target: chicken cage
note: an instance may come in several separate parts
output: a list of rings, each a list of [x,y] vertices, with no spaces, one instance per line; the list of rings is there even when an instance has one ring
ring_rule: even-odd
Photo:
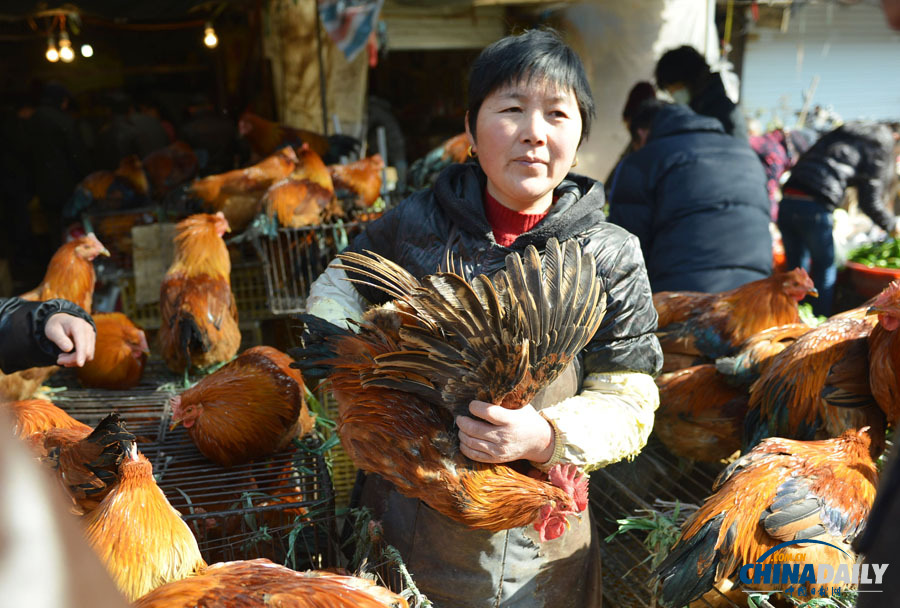
[[[617,463],[591,473],[590,505],[592,518],[601,543],[603,603],[605,607],[626,608],[657,608],[658,583],[653,581],[654,560],[656,548],[647,544],[648,532],[639,530],[619,531],[618,521],[638,515],[660,511],[660,503],[678,508],[683,512],[690,510],[692,505],[699,506],[710,495],[713,482],[725,465],[687,461],[671,454],[655,436],[651,435],[648,444],[633,461]],[[738,608],[747,604],[734,599],[733,595],[714,589],[691,604],[691,608]]]
[[[346,247],[364,226],[365,221],[354,221],[295,228],[279,228],[270,234],[256,235],[253,242],[258,256],[261,260],[269,311],[277,315],[303,312],[311,284],[325,269],[331,260]]]
[[[264,557],[298,570],[339,566],[339,547],[332,484],[318,439],[306,438],[296,447],[250,463],[226,469],[207,460],[198,450],[184,429],[169,430],[169,400],[177,391],[171,388],[179,380],[166,369],[161,361],[152,359],[139,386],[123,391],[79,388],[73,372],[64,370],[53,378],[53,384],[66,388],[52,396],[52,400],[76,419],[93,426],[113,411],[118,412],[125,425],[137,438],[138,449],[151,461],[157,484],[194,533],[202,555],[208,563]]]

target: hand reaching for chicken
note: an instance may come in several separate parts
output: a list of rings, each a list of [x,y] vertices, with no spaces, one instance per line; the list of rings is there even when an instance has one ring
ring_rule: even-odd
[[[464,455],[478,462],[493,463],[504,463],[522,459],[538,463],[544,463],[550,460],[555,447],[554,432],[549,422],[530,404],[515,410],[473,399],[468,408],[472,416],[456,416],[456,423],[459,428],[460,450]]]
[[[91,324],[79,317],[63,313],[57,313],[50,317],[45,326],[45,336],[63,351],[57,358],[57,364],[66,367],[81,367],[88,361],[92,360],[94,356],[96,333]]]

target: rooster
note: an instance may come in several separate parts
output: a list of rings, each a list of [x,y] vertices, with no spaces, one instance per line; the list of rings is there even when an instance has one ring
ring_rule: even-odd
[[[76,427],[53,428],[28,436],[28,442],[39,459],[55,471],[60,482],[73,500],[73,510],[79,514],[91,512],[109,492],[118,480],[118,468],[128,450],[134,445],[135,437],[124,426],[117,413],[112,413],[102,420],[95,429]]]
[[[672,371],[692,364],[711,362],[717,358],[729,355],[743,342],[760,331],[776,326],[800,322],[798,302],[808,295],[817,295],[813,282],[804,269],[798,268],[788,272],[775,274],[770,277],[749,283],[734,289],[716,294],[693,292],[661,292],[653,295],[653,302],[659,316],[657,333],[666,358],[664,371]]]
[[[831,565],[836,570],[839,565],[850,566],[856,562],[849,544],[863,526],[874,500],[878,473],[871,457],[867,428],[849,430],[837,438],[815,441],[800,441],[778,438],[767,439],[725,469],[713,485],[714,494],[685,522],[678,542],[656,572],[661,581],[661,603],[672,608],[685,606],[744,565],[754,563],[769,549],[787,541],[806,540],[810,542],[780,549],[784,561]],[[815,542],[822,541],[841,547],[846,554]]]
[[[130,155],[121,159],[118,167],[115,171],[103,170],[89,174],[77,185],[71,198],[67,203],[63,212],[64,217],[74,219],[86,210],[97,211],[105,211],[129,209],[147,205],[149,201],[150,190],[149,183],[140,159],[135,155]]]
[[[330,165],[329,169],[334,183],[335,191],[339,198],[352,201],[351,210],[365,210],[372,206],[381,195],[383,162],[382,157],[378,154],[354,162],[342,165]]]
[[[741,448],[741,434],[748,401],[747,392],[730,386],[723,375],[711,364],[704,364],[661,375],[656,380],[660,393],[660,405],[657,411],[653,430],[671,452],[679,456],[698,461],[715,462],[729,457]]]
[[[771,327],[752,336],[739,346],[736,353],[732,356],[717,358],[715,365],[717,371],[724,376],[728,382],[735,386],[749,389],[752,384],[768,367],[773,357],[795,342],[798,338],[813,328],[803,323],[794,323],[786,325]]]
[[[475,399],[515,409],[526,405],[540,389],[552,382],[592,337],[604,315],[606,297],[590,254],[583,254],[577,242],[567,241],[562,249],[555,239],[548,240],[543,262],[533,246],[527,247],[524,258],[514,253],[506,257],[506,268],[490,279],[481,274],[470,283],[454,273],[440,273],[417,280],[401,267],[381,257],[350,254],[338,256],[348,265],[343,268],[384,290],[396,300],[393,306],[369,310],[357,335],[311,315],[300,316],[305,324],[303,347],[290,351],[307,377],[328,377],[339,407],[339,434],[345,450],[358,467],[388,479],[405,495],[423,500],[437,511],[472,528],[498,531],[533,524],[542,541],[559,537],[565,530],[567,515],[583,511],[587,504],[587,479],[572,465],[556,465],[549,470],[549,482],[523,474],[515,464],[488,464],[469,460],[460,452],[455,416],[468,414],[469,403]]]
[[[199,606],[232,606],[236,608],[263,608],[279,606],[294,608],[407,608],[408,604],[402,597],[366,579],[350,576],[316,571],[298,572],[264,559],[218,563],[205,568],[195,576],[165,585],[142,597],[134,604],[134,608],[193,608]]]
[[[290,228],[297,228],[333,222],[335,218],[343,216],[343,211],[337,203],[333,193],[321,186],[306,179],[298,180],[291,178],[278,182],[269,188],[262,200],[263,208],[269,218],[275,218],[279,226]]]
[[[327,162],[333,163],[340,162],[341,158],[357,154],[361,143],[353,137],[339,135],[325,136],[311,131],[290,127],[273,122],[247,111],[239,119],[238,126],[239,134],[248,141],[254,153],[260,157],[267,156],[286,145],[299,147],[305,144]]]
[[[198,161],[197,157],[189,145],[183,141],[177,141],[165,147],[154,151],[144,158],[142,162],[144,170],[151,186],[153,194],[156,199],[161,199],[180,185],[194,178],[198,169]]]
[[[867,310],[867,315],[877,315],[878,323],[872,330],[868,337],[869,363],[869,381],[874,399],[885,414],[890,425],[895,426],[900,422],[900,361],[900,321],[900,281],[894,281],[875,298]]]
[[[13,413],[14,425],[13,431],[16,436],[22,439],[27,439],[33,434],[56,429],[68,429],[80,432],[85,436],[91,433],[91,427],[74,419],[66,412],[49,401],[41,399],[31,399],[11,402],[0,407],[6,407]]]
[[[226,366],[204,378],[194,386],[172,400],[172,428],[182,424],[198,448],[207,458],[225,467],[230,467],[272,454],[286,447],[292,440],[312,432],[316,419],[309,413],[304,397],[304,384],[301,375],[290,367],[291,358],[272,347],[258,346],[247,350]]]
[[[411,191],[418,190],[431,186],[440,172],[449,165],[455,163],[461,163],[466,161],[469,144],[467,133],[461,133],[447,140],[411,165],[408,176],[408,183]]]
[[[153,477],[151,464],[132,443],[119,468],[120,481],[95,509],[84,518],[87,539],[106,566],[117,586],[129,600],[133,601],[161,585],[184,578],[206,566],[195,538],[177,511],[169,503]]]
[[[198,179],[173,192],[169,198],[170,202],[176,200],[178,213],[187,210],[201,211],[211,213],[222,212],[233,230],[240,233],[260,210],[262,196],[271,185],[289,176],[295,168],[298,161],[296,154],[290,147],[285,147],[252,166]]]
[[[751,387],[749,409],[745,422],[744,447],[749,448],[765,437],[776,436],[804,439],[835,437],[848,429],[871,425],[871,444],[878,455],[884,447],[884,415],[879,409],[869,385],[868,337],[876,322],[871,316],[862,320],[850,317],[830,320],[800,336],[796,341],[771,359],[768,367]]]
[[[133,323],[122,313],[114,312],[93,315],[97,330],[94,359],[77,370],[77,376],[82,385],[88,387],[124,390],[136,386],[140,381],[149,352],[149,348],[144,332]]]
[[[92,261],[99,255],[109,256],[109,252],[92,233],[67,243],[60,247],[51,259],[44,277],[40,285],[21,296],[24,300],[35,301],[44,301],[56,298],[62,298],[77,304],[87,312],[91,311],[93,293],[96,279]],[[31,398],[36,390],[59,368],[55,366],[28,369],[10,374],[0,373],[0,401],[16,401]]]
[[[160,295],[161,321],[159,336],[163,357],[170,370],[187,374],[192,367],[205,368],[228,361],[238,352],[241,338],[238,322],[238,314],[230,282],[230,257],[222,237],[229,229],[229,224],[221,212],[214,215],[196,214],[180,222],[176,227],[174,259],[163,280]]]

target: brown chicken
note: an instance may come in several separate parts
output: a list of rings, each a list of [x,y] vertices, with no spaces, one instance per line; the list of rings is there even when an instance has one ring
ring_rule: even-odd
[[[92,262],[99,254],[109,256],[109,252],[92,233],[67,243],[60,247],[51,259],[44,277],[39,286],[21,296],[24,300],[35,301],[44,301],[56,298],[66,299],[82,307],[85,311],[90,312],[95,281],[95,274]],[[16,401],[31,398],[36,390],[59,368],[55,366],[32,368],[9,374],[0,373],[0,401]]]
[[[189,144],[183,141],[176,141],[170,145],[152,152],[145,157],[142,162],[144,170],[151,186],[154,197],[160,199],[179,186],[195,177],[198,167],[198,160]]]
[[[14,418],[14,425],[13,432],[18,438],[26,439],[35,433],[39,433],[53,429],[68,429],[81,432],[85,437],[92,431],[91,427],[76,420],[63,410],[51,402],[43,399],[30,399],[8,403],[1,406],[10,410]]]
[[[594,334],[605,312],[605,291],[595,273],[594,259],[571,240],[561,249],[555,239],[549,239],[543,261],[532,246],[523,255],[509,254],[505,268],[490,279],[481,274],[470,283],[454,273],[442,273],[417,280],[398,265],[378,256],[340,255],[351,276],[362,275],[395,298],[394,306],[370,310],[357,335],[311,315],[304,315],[303,347],[290,351],[307,377],[330,379],[339,408],[339,434],[344,448],[357,467],[383,476],[405,495],[422,500],[441,513],[472,528],[496,531],[533,524],[543,540],[559,537],[565,531],[567,515],[583,511],[587,504],[587,479],[572,465],[552,467],[547,478],[536,479],[522,473],[516,464],[488,464],[471,461],[460,452],[454,415],[468,412],[468,404],[475,399],[514,409],[527,404],[538,391],[552,382]]]
[[[238,130],[242,137],[246,138],[255,154],[260,157],[267,156],[285,146],[301,147],[305,143],[319,156],[329,162],[339,162],[340,158],[357,153],[361,142],[351,137],[342,135],[326,136],[306,130],[294,128],[269,121],[248,111],[241,116],[238,125]]]
[[[878,322],[869,335],[868,340],[869,362],[869,381],[873,396],[885,414],[890,425],[895,427],[900,421],[900,331],[897,331],[900,326],[900,281],[894,281],[873,300],[867,312],[870,315],[877,315]]]
[[[306,144],[304,144],[294,150],[298,160],[294,170],[289,177],[293,180],[307,180],[320,186],[332,194],[334,193],[334,185],[330,171],[320,156]]]
[[[698,363],[709,363],[720,357],[732,354],[741,343],[763,330],[776,326],[800,322],[797,303],[808,295],[817,295],[812,281],[801,267],[785,273],[779,273],[718,294],[691,292],[660,292],[653,295],[653,302],[659,316],[657,333],[666,358],[663,371],[670,371]]]
[[[341,165],[330,165],[329,169],[334,183],[335,192],[339,198],[352,200],[352,207],[363,210],[372,206],[381,194],[382,180],[383,160],[379,153],[352,163]]]
[[[408,604],[402,597],[368,580],[357,577],[314,571],[298,572],[264,559],[218,563],[205,568],[195,576],[167,584],[142,597],[134,604],[134,608],[192,608],[200,606],[226,606],[230,608],[407,608]]]
[[[77,186],[64,212],[67,217],[77,218],[82,211],[110,211],[140,207],[149,204],[150,189],[148,180],[139,156],[130,155],[121,159],[118,167],[115,171],[103,170],[89,174]]]
[[[135,386],[140,382],[149,352],[148,346],[144,332],[133,323],[123,313],[113,312],[93,315],[97,330],[94,359],[77,370],[77,376],[82,385],[88,387],[124,390]]]
[[[55,471],[60,482],[73,500],[73,511],[80,514],[91,512],[109,492],[118,480],[118,470],[126,452],[134,445],[135,437],[127,430],[117,414],[113,413],[102,420],[95,429],[76,427],[53,428],[30,436],[28,442],[39,459]]]
[[[469,143],[467,133],[461,133],[443,142],[440,146],[433,149],[425,156],[417,160],[411,165],[407,178],[409,189],[413,191],[431,186],[440,172],[449,165],[455,163],[466,162]]]
[[[878,407],[869,385],[868,337],[876,322],[874,316],[861,320],[845,317],[830,320],[803,334],[792,344],[771,359],[768,367],[751,387],[748,415],[745,421],[744,449],[748,449],[765,437],[775,436],[799,439],[817,439],[836,437],[848,429],[869,425],[872,446],[876,457],[884,448],[884,415]]]
[[[745,390],[732,387],[712,364],[704,364],[661,375],[656,380],[660,393],[660,404],[655,417],[654,431],[671,453],[685,458],[707,462],[715,462],[727,458],[740,449],[744,418],[747,412],[748,396]]]
[[[767,439],[724,470],[713,486],[714,493],[683,525],[680,539],[656,573],[661,581],[661,604],[673,608],[684,606],[745,565],[756,562],[764,553],[782,543],[798,540],[814,541],[780,549],[779,562],[806,564],[828,564],[835,568],[856,563],[849,543],[862,528],[874,501],[877,478],[876,467],[870,456],[869,436],[864,428],[846,432],[838,438],[816,441],[800,441],[778,438]],[[840,547],[845,553],[815,542],[822,541]]]
[[[238,351],[241,339],[236,305],[230,282],[231,264],[229,254],[222,237],[230,228],[221,212],[214,215],[196,214],[180,222],[176,228],[174,259],[163,280],[160,293],[161,323],[159,333],[162,355],[170,370],[187,374],[192,367],[202,369],[230,360]]]
[[[172,400],[172,428],[182,423],[198,448],[206,457],[222,466],[229,467],[267,456],[285,448],[294,439],[309,433],[315,425],[315,418],[309,413],[304,396],[304,384],[300,373],[290,367],[291,358],[272,347],[258,346],[247,350],[226,366],[204,378],[194,386]]]
[[[184,187],[181,199],[182,205],[188,208],[195,208],[210,213],[222,212],[233,230],[240,233],[260,210],[262,197],[271,185],[289,176],[295,168],[298,160],[293,150],[287,147],[282,149],[252,166],[198,179]]]
[[[133,601],[160,586],[189,576],[206,565],[200,553],[196,539],[177,511],[169,503],[153,477],[151,463],[132,445],[119,468],[120,481],[97,507],[84,518],[86,537],[107,568],[118,587],[129,600]]]
[[[801,322],[769,328],[752,336],[739,346],[736,353],[729,357],[722,357],[717,359],[715,365],[718,372],[725,376],[727,381],[734,386],[749,388],[753,383],[768,367],[773,357],[795,342],[798,338],[813,328]]]
[[[321,186],[306,179],[298,180],[290,178],[276,183],[269,188],[262,199],[263,208],[269,218],[275,218],[280,227],[297,228],[333,222],[337,217],[343,217],[343,211],[336,201],[334,194]]]

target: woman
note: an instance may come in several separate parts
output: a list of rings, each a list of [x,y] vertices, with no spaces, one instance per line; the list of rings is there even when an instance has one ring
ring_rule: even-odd
[[[414,194],[371,225],[350,245],[353,251],[371,250],[391,259],[418,277],[435,272],[450,253],[469,275],[496,273],[510,252],[522,252],[531,243],[541,252],[549,238],[578,239],[585,251],[592,253],[607,290],[608,312],[600,329],[575,364],[527,406],[514,411],[473,400],[469,415],[457,418],[462,453],[479,462],[508,462],[525,458],[544,471],[559,462],[571,462],[588,471],[636,454],[646,443],[659,397],[652,377],[661,367],[661,350],[653,333],[657,319],[637,238],[602,220],[603,185],[586,177],[570,174],[580,142],[588,135],[594,104],[580,59],[554,33],[531,31],[493,43],[482,52],[471,68],[466,126],[472,161],[445,168],[433,188]],[[599,558],[588,515],[559,539],[537,545],[534,531],[524,528],[495,533],[472,530],[443,517],[419,501],[405,498],[371,475],[366,478],[362,501],[384,522],[385,539],[399,549],[421,590],[440,608],[570,606],[599,606]],[[365,307],[385,300],[382,294],[347,282],[343,271],[331,265],[310,289],[308,312],[330,320],[359,319]]]

